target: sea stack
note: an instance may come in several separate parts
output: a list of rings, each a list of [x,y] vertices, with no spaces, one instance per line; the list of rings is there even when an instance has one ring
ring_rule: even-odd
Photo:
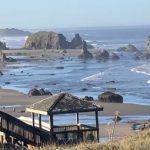
[[[89,59],[93,58],[93,55],[88,51],[87,47],[87,43],[83,40],[82,42],[82,46],[81,55],[80,54],[79,58],[84,59]]]

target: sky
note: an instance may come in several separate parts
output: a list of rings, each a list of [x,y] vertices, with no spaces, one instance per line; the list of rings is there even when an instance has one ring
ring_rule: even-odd
[[[150,25],[150,0],[0,0],[0,28],[26,28],[30,29],[43,28],[56,28],[89,27],[113,26],[127,26]]]

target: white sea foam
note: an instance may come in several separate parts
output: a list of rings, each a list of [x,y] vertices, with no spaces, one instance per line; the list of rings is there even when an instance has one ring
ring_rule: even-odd
[[[11,37],[5,36],[7,37],[0,37],[0,41],[5,42],[8,48],[19,48],[23,47],[23,46],[25,42],[28,37],[28,36],[13,37]]]
[[[83,81],[96,81],[102,79],[102,77],[104,74],[104,72],[99,72],[99,73],[86,77],[80,80]]]
[[[147,83],[150,84],[150,80],[148,80]]]
[[[140,73],[142,74],[149,75],[150,77],[150,64],[145,64],[131,69],[129,69],[133,72]]]

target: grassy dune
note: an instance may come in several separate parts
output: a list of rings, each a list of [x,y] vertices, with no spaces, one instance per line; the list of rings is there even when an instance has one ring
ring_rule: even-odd
[[[47,149],[56,150],[150,150],[150,129],[145,130],[147,131],[143,131],[139,133],[125,137],[119,140],[111,142],[105,143],[83,143],[79,145],[73,146],[62,146],[58,147],[52,146],[48,146],[42,149],[43,150],[49,150]]]

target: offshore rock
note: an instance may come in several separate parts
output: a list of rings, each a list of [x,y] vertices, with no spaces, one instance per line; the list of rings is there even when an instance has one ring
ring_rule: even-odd
[[[121,47],[117,49],[117,51],[124,52],[138,52],[139,50],[132,44],[128,44],[128,46],[126,47]]]
[[[42,88],[40,89],[34,88],[32,89],[28,92],[28,96],[37,96],[48,95],[52,95],[52,93],[51,92],[46,90]]]
[[[102,102],[105,102],[108,103],[106,102],[111,103],[123,103],[123,97],[121,95],[113,93],[109,91],[108,91],[106,92],[105,92],[101,94],[98,96],[98,100]]]
[[[94,98],[90,96],[86,96],[82,99],[84,100],[89,101],[94,101]]]
[[[109,52],[106,50],[102,50],[104,51],[100,51],[95,55],[97,56],[95,56],[97,60],[105,60],[109,59]]]
[[[75,34],[75,36],[70,43],[70,47],[73,49],[81,49],[82,47],[82,39],[79,34]]]
[[[112,52],[109,57],[111,58],[109,59],[116,60],[120,59],[118,55],[116,53]]]
[[[64,38],[63,34],[59,34],[54,32],[50,32],[43,31],[39,32],[38,32],[30,35],[27,40],[24,46],[25,49],[64,49],[69,47],[69,43],[67,42],[65,36]]]
[[[88,51],[87,47],[87,43],[83,40],[82,46],[81,55],[80,54],[79,58],[84,59],[89,59],[93,58],[93,55]]]
[[[65,36],[62,34],[61,34],[54,32],[41,31],[41,32],[34,33],[30,35],[26,41],[26,42],[23,48],[28,49],[81,49],[82,47],[82,39],[79,34],[75,34],[75,37],[71,40],[73,41],[69,42],[67,41]],[[88,46],[92,47],[91,45]]]

